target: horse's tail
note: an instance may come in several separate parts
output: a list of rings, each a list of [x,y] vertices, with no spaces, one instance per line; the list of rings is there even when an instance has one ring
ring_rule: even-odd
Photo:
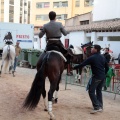
[[[26,99],[23,105],[24,108],[33,109],[36,107],[40,99],[42,92],[45,80],[44,75],[44,73],[46,61],[47,58],[45,58],[42,62],[42,64],[36,75],[31,87],[31,89],[27,97],[26,98]]]

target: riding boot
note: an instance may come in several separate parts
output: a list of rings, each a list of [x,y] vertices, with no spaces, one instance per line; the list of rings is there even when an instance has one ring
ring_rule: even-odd
[[[72,76],[70,68],[70,64],[68,64],[67,67],[67,74],[68,76]]]

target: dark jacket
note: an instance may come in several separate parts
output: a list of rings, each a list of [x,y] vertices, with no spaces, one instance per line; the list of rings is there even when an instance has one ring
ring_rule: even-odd
[[[99,53],[95,53],[95,54],[91,56],[86,60],[79,65],[75,66],[74,69],[75,69],[88,65],[90,65],[92,70],[92,77],[96,78],[97,79],[101,80],[105,79],[107,71],[109,70],[108,64],[104,56],[103,56]]]
[[[110,54],[109,53],[105,53],[104,56],[106,59],[107,63],[109,63],[111,58]]]

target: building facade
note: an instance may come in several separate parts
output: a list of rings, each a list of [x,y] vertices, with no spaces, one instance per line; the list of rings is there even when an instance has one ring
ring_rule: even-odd
[[[31,0],[0,0],[0,22],[10,22],[19,23],[23,23],[27,24],[27,23],[29,24],[30,23],[31,5]]]
[[[32,10],[31,23],[35,25],[37,27],[38,25],[38,28],[49,21],[48,14],[51,11],[55,11],[57,15],[56,19],[58,20],[56,21],[59,21],[63,23],[64,26],[65,20],[66,19],[73,17],[77,15],[86,13],[92,11],[93,5],[93,0],[40,0],[42,1],[38,0],[34,0],[33,2],[32,0]]]

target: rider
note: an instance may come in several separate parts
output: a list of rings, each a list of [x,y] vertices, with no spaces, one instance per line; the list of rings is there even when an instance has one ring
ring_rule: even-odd
[[[56,22],[56,13],[54,11],[50,11],[52,12],[49,12],[49,16],[50,22],[49,22],[46,24],[44,24],[43,28],[42,28],[40,33],[39,34],[39,38],[42,38],[45,33],[46,35],[47,42],[46,49],[48,51],[53,49],[49,49],[53,47],[51,46],[57,46],[60,50],[61,54],[62,52],[64,56],[65,55],[67,54],[67,50],[66,49],[62,43],[60,39],[63,33],[64,37],[65,36],[69,33],[64,29],[63,25],[59,22]],[[71,70],[68,70],[68,75],[70,71]],[[69,64],[68,65],[69,67]]]

